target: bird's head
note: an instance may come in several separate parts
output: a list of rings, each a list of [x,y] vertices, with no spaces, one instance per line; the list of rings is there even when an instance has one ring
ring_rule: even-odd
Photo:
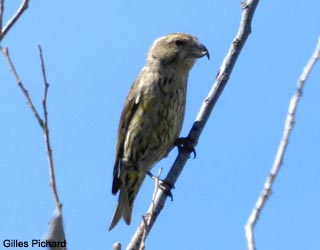
[[[183,33],[174,33],[158,38],[153,44],[149,51],[147,61],[150,62],[156,61],[160,62],[163,66],[175,65],[178,67],[182,67],[189,71],[192,66],[197,59],[206,56],[210,59],[209,53],[206,47],[202,44],[201,44],[197,38],[189,34]]]

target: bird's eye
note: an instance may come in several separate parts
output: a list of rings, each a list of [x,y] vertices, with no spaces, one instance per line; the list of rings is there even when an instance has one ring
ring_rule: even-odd
[[[181,45],[185,44],[185,42],[181,40],[176,40],[175,43],[177,46],[181,46]]]

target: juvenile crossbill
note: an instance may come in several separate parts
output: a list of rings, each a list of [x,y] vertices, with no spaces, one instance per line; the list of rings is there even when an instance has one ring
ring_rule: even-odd
[[[168,155],[180,133],[183,124],[186,102],[187,82],[189,72],[197,59],[206,55],[209,59],[209,53],[206,47],[200,43],[198,39],[190,34],[180,33],[173,33],[168,35],[158,38],[153,44],[148,53],[146,64],[132,85],[126,100],[122,113],[118,130],[116,149],[116,154],[113,172],[113,177],[112,192],[114,195],[120,190],[118,202],[109,230],[111,230],[119,221],[123,217],[124,221],[129,225],[131,221],[132,210],[134,201],[148,171],[159,161]]]

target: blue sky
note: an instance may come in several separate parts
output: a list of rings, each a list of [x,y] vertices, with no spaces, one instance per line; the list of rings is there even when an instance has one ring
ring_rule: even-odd
[[[77,1],[31,1],[29,8],[0,45],[9,48],[18,73],[39,109],[43,92],[43,86],[37,44],[42,44],[50,86],[48,101],[50,126],[58,189],[63,208],[65,228],[69,249],[110,249],[113,243],[119,241],[126,246],[149,205],[155,184],[147,178],[135,203],[132,224],[128,227],[122,222],[110,233],[108,229],[117,199],[110,194],[117,128],[123,104],[131,84],[144,64],[147,51],[154,40],[165,34],[178,31],[194,34],[210,50],[211,60],[200,59],[191,72],[189,80],[187,111],[181,136],[187,134],[208,91],[238,29],[241,12],[239,1],[128,1],[92,1],[81,4]],[[244,226],[271,167],[281,136],[289,102],[303,68],[313,51],[320,33],[320,2],[310,0],[294,2],[285,1],[260,1],[253,21],[252,32],[240,56],[228,83],[199,141],[196,160],[190,159],[173,192],[174,202],[168,201],[146,242],[147,249],[246,249]],[[0,193],[2,201],[0,208],[0,243],[5,239],[30,240],[43,237],[54,209],[42,132],[29,109],[8,68],[7,62],[1,54],[0,59],[0,137]],[[270,198],[256,228],[256,241],[258,249],[316,250],[320,248],[319,228],[320,222],[320,169],[320,119],[319,115],[320,65],[316,66],[307,82],[297,114],[295,126],[283,165]],[[153,169],[155,174],[161,166],[167,172],[178,153],[176,149]],[[6,1],[6,20],[12,15],[20,1]]]

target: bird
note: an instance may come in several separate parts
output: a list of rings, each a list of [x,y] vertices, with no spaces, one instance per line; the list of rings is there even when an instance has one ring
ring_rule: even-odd
[[[147,55],[146,63],[133,83],[127,96],[121,116],[118,129],[116,147],[116,153],[113,171],[112,194],[115,195],[120,192],[117,205],[109,228],[109,232],[116,226],[122,217],[128,226],[131,222],[131,218],[134,201],[143,182],[146,175],[158,161],[166,157],[174,146],[182,128],[185,112],[188,76],[191,69],[197,59],[206,56],[210,58],[208,50],[195,36],[185,33],[171,33],[155,40]]]

